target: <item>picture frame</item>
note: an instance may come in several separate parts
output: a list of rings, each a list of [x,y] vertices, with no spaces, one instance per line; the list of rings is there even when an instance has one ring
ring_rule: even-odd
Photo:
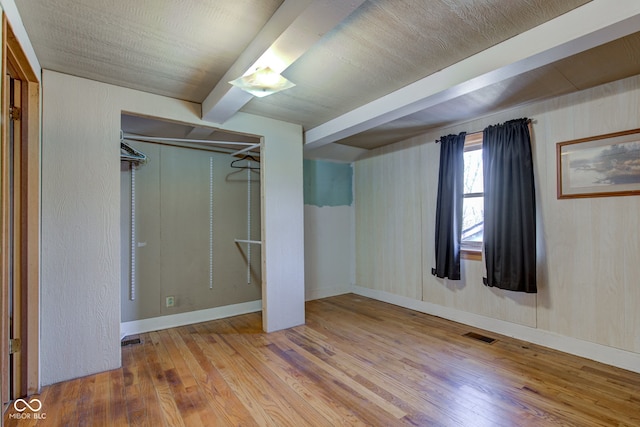
[[[624,131],[556,143],[557,173],[557,199],[564,199],[640,195],[640,129]]]

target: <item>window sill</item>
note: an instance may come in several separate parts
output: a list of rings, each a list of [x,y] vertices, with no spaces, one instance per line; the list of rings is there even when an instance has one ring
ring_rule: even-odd
[[[482,250],[463,249],[461,251],[461,258],[464,259],[480,261],[482,260]]]

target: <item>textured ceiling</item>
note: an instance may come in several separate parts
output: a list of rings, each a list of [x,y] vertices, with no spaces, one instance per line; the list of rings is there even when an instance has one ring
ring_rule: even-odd
[[[216,86],[226,85],[225,73],[242,59],[260,39],[280,6],[315,2],[334,7],[345,0],[221,0],[214,1],[177,0],[14,0],[42,68],[194,102],[203,102]],[[295,88],[264,98],[252,98],[240,111],[300,124],[307,130],[322,124],[461,61],[589,2],[585,0],[366,0],[328,32],[314,35],[318,39],[282,73],[297,84]],[[338,141],[352,146],[370,148],[394,142],[434,127],[454,123],[527,102],[577,90],[640,73],[639,36],[635,34],[609,44],[447,101]]]
[[[242,111],[302,124],[307,130],[420,79],[540,24],[589,1],[586,0],[483,0],[471,1],[449,0],[369,0],[318,43],[283,73],[288,78],[297,83],[296,87],[277,96],[251,100]]]
[[[213,1],[142,0],[16,0],[16,4],[39,61],[43,68],[125,87],[196,102],[201,102],[278,8],[283,0],[235,0]]]
[[[585,89],[609,82],[640,74],[640,32],[608,43],[484,88],[401,118],[341,140],[341,144],[370,149],[389,144],[390,141],[400,141],[424,133],[429,129],[441,127],[487,114],[489,112],[498,111],[524,104]]]

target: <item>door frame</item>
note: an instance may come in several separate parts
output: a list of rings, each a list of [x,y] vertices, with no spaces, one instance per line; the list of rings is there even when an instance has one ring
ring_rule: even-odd
[[[2,387],[0,391],[4,410],[10,399],[39,393],[39,324],[40,220],[40,83],[3,12],[2,17],[2,71],[0,87],[2,94],[2,123],[0,157],[0,203],[1,207],[0,224],[0,280],[2,284],[1,359],[3,372],[9,365],[9,329],[8,316],[10,303],[8,290],[9,278],[7,267],[10,258],[9,251],[13,251],[18,281],[15,288],[19,295],[18,320],[21,343],[17,366],[19,382],[10,391],[8,375],[2,375]],[[8,159],[9,127],[4,125],[9,119],[8,96],[4,89],[8,87],[7,73],[21,81],[20,99],[21,103],[19,125],[20,141],[18,146],[14,147],[14,159]],[[14,185],[14,197],[20,206],[15,220],[18,225],[15,243],[12,248],[8,235],[8,212],[12,207],[5,196],[9,192],[8,162],[15,161],[19,168]]]

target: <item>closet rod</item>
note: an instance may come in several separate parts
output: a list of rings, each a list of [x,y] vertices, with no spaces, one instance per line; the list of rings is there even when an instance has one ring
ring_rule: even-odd
[[[204,143],[225,145],[240,146],[254,146],[256,143],[242,142],[221,141],[213,140],[185,139],[179,138],[153,137],[141,135],[128,134],[124,134],[125,139],[143,140],[156,141],[170,141],[177,142],[200,143]]]

